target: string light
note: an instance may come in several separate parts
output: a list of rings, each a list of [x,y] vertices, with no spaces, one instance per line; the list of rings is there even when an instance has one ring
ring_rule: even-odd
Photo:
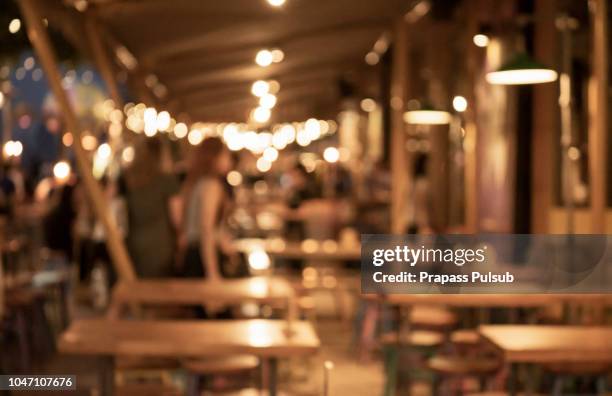
[[[255,61],[258,65],[262,67],[266,67],[272,64],[273,62],[273,55],[271,51],[266,49],[265,49],[258,51],[258,52],[256,56]]]
[[[461,96],[455,96],[453,99],[452,104],[454,109],[458,112],[463,112],[467,109],[468,105],[468,103],[465,97]]]
[[[483,48],[488,46],[489,42],[490,41],[488,36],[484,34],[477,34],[473,36],[473,43],[477,46]]]
[[[258,123],[265,123],[270,120],[271,113],[269,109],[264,107],[257,107],[253,112],[253,120]]]
[[[187,137],[188,141],[191,145],[197,145],[203,141],[204,140],[204,136],[201,130],[197,129],[192,129],[189,133]]]
[[[275,7],[279,7],[284,5],[286,1],[287,0],[267,0],[269,4]]]
[[[324,150],[323,157],[328,163],[337,163],[340,157],[340,154],[337,148],[333,147],[328,147]]]
[[[3,148],[3,153],[6,159],[7,158],[14,157],[18,157],[22,154],[23,150],[23,146],[21,142],[9,140],[5,144]]]
[[[62,182],[66,181],[70,175],[71,171],[71,169],[70,164],[66,161],[59,161],[54,165],[53,170],[54,177],[59,181]]]
[[[259,102],[260,107],[263,107],[269,109],[273,108],[276,104],[277,103],[277,99],[275,95],[268,93],[261,96]]]
[[[270,85],[267,81],[259,80],[254,82],[252,86],[251,91],[254,96],[260,97],[268,93],[270,89]]]
[[[11,20],[8,26],[8,29],[11,34],[15,34],[20,31],[21,25],[21,20],[16,18]]]

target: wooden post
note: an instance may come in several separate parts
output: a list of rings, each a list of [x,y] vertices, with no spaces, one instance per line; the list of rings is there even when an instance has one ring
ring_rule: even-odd
[[[481,49],[472,43],[472,37],[479,32],[479,14],[478,12],[479,2],[475,0],[471,0],[466,3],[465,16],[467,23],[467,34],[468,38],[466,48],[467,58],[465,92],[466,98],[468,102],[468,108],[464,114],[465,126],[464,125],[465,135],[463,145],[465,162],[464,173],[464,199],[465,233],[478,233],[478,189],[479,185],[478,168],[478,152],[477,148],[478,142],[477,114],[476,87],[476,79],[480,69],[480,64],[482,56],[480,54]]]
[[[409,198],[407,193],[410,176],[408,153],[405,147],[406,138],[405,125],[403,118],[404,109],[407,98],[408,54],[407,25],[403,18],[398,18],[394,24],[392,69],[391,78],[391,148],[390,152],[391,172],[391,234],[401,234],[405,232],[406,226],[405,204]]]
[[[549,229],[549,214],[551,209],[553,185],[552,157],[553,147],[560,148],[554,138],[554,132],[558,130],[558,84],[537,84],[533,86],[535,111],[533,115],[532,152],[532,166],[531,195],[532,199],[531,210],[531,233],[547,233]],[[556,5],[556,0],[540,0],[535,3],[535,57],[551,67],[555,66],[557,55],[557,31],[555,27]]]
[[[100,30],[97,19],[89,12],[86,17],[85,27],[88,40],[93,54],[94,60],[108,90],[110,96],[118,109],[123,109],[124,102],[120,94],[116,79],[114,74],[111,60],[101,38]]]
[[[85,189],[97,217],[102,223],[106,232],[108,249],[119,278],[127,281],[136,279],[132,263],[121,237],[118,232],[116,225],[109,215],[108,209],[101,189],[91,172],[91,164],[83,148],[80,143],[82,131],[77,118],[65,92],[62,87],[60,75],[58,70],[55,56],[46,29],[43,24],[41,15],[36,0],[19,0],[19,5],[27,26],[27,34],[39,58],[51,89],[61,109],[67,128],[73,133],[75,142],[72,146],[75,154],[76,160]]]
[[[591,197],[591,220],[593,233],[606,233],[606,177],[607,173],[606,164],[607,138],[608,84],[608,41],[607,0],[594,0],[592,10],[592,19],[593,23],[592,36],[593,43],[592,48],[592,73],[589,85],[589,98],[588,102],[589,110],[589,174]]]

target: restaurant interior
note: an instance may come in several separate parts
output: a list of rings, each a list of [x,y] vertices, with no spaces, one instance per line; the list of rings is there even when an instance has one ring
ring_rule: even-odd
[[[414,294],[363,293],[362,289],[362,235],[601,235],[612,235],[612,155],[610,65],[612,4],[603,0],[6,0],[0,2],[0,89],[2,164],[0,171],[0,394],[297,396],[554,395],[612,395],[612,293]],[[612,265],[609,250],[602,265]]]

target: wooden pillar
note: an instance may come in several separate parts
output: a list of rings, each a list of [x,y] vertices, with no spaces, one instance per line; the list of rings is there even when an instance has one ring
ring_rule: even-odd
[[[43,24],[37,0],[19,0],[19,5],[27,26],[27,34],[39,58],[51,89],[61,109],[67,127],[73,134],[75,143],[72,147],[74,151],[78,168],[87,194],[97,217],[102,223],[106,232],[108,250],[120,280],[134,280],[135,276],[132,263],[116,225],[111,218],[100,186],[94,178],[91,172],[91,164],[83,147],[79,144],[82,130],[66,93],[62,88],[60,75],[57,66],[56,58],[52,48],[47,31]]]
[[[553,191],[553,175],[552,164],[553,149],[559,151],[559,144],[555,137],[555,131],[558,131],[558,84],[537,84],[533,86],[534,104],[532,143],[532,163],[531,170],[532,174],[531,187],[531,233],[547,233],[549,229],[549,216],[551,209]],[[535,41],[534,50],[536,59],[551,67],[555,68],[557,56],[557,31],[555,27],[556,5],[556,0],[538,0],[535,4]]]
[[[589,85],[589,98],[588,102],[589,108],[589,174],[591,197],[591,220],[593,233],[606,233],[606,176],[607,172],[606,161],[608,122],[607,118],[608,104],[608,41],[607,0],[593,0],[592,19],[593,24],[592,35],[592,73]]]
[[[391,82],[391,148],[390,152],[391,172],[391,234],[403,234],[406,228],[406,217],[405,213],[406,203],[409,198],[407,193],[410,175],[409,168],[408,152],[405,147],[406,138],[405,125],[403,118],[404,109],[407,98],[408,66],[408,54],[407,25],[403,18],[398,18],[394,24]]]
[[[89,11],[86,18],[85,27],[88,41],[90,45],[96,65],[105,83],[107,89],[111,98],[114,102],[117,108],[123,109],[124,102],[120,94],[117,82],[114,74],[111,60],[102,40],[99,24],[95,17]]]
[[[479,71],[480,48],[476,46],[472,43],[472,37],[479,32],[479,22],[477,8],[479,4],[476,0],[472,0],[466,3],[466,9],[467,31],[468,38],[466,51],[467,55],[466,92],[465,92],[468,103],[468,108],[464,114],[465,126],[464,125],[465,134],[463,146],[465,162],[464,173],[464,199],[465,233],[478,233],[478,155],[477,157],[478,132],[476,120],[477,114],[477,107],[475,91],[475,81]]]

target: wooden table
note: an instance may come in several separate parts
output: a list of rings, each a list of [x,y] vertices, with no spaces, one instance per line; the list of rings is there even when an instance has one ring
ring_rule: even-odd
[[[394,305],[415,305],[420,304],[445,305],[453,307],[492,308],[496,307],[515,308],[541,307],[557,303],[570,302],[600,303],[610,305],[612,304],[612,295],[604,294],[394,294],[386,295],[364,294],[364,298],[371,300],[376,300]]]
[[[108,313],[108,317],[117,317],[121,309],[127,305],[132,304],[175,305],[199,305],[212,302],[232,305],[251,301],[263,303],[283,305],[288,306],[296,293],[288,280],[278,277],[250,277],[252,278],[235,279],[211,282],[206,280],[173,278],[163,279],[138,280],[118,283],[113,292],[112,303]]]
[[[595,363],[612,364],[612,327],[594,326],[558,326],[536,325],[482,325],[478,330],[482,338],[495,347],[510,366],[510,386],[511,394],[516,394],[516,365],[522,363],[542,364],[551,363],[571,364],[576,363]]]
[[[478,330],[482,337],[494,346],[501,352],[508,363],[578,363],[583,362],[612,363],[612,327],[594,326],[557,326],[535,325],[482,325]]]
[[[103,395],[113,395],[113,382],[114,356],[138,356],[180,358],[190,358],[205,357],[233,354],[253,354],[269,361],[269,377],[270,395],[276,395],[276,379],[277,359],[314,354],[320,348],[320,342],[311,324],[305,321],[292,322],[290,335],[287,331],[287,322],[280,320],[191,321],[163,321],[141,320],[135,321],[89,319],[75,321],[60,337],[58,344],[59,351],[68,354],[105,356],[102,374],[102,387]]]
[[[334,261],[359,261],[361,258],[361,247],[357,244],[346,245],[340,244],[334,241],[317,241],[289,242],[277,239],[266,240],[262,239],[243,239],[235,241],[234,245],[238,251],[247,254],[256,250],[263,250],[269,255],[274,258],[307,260]]]

